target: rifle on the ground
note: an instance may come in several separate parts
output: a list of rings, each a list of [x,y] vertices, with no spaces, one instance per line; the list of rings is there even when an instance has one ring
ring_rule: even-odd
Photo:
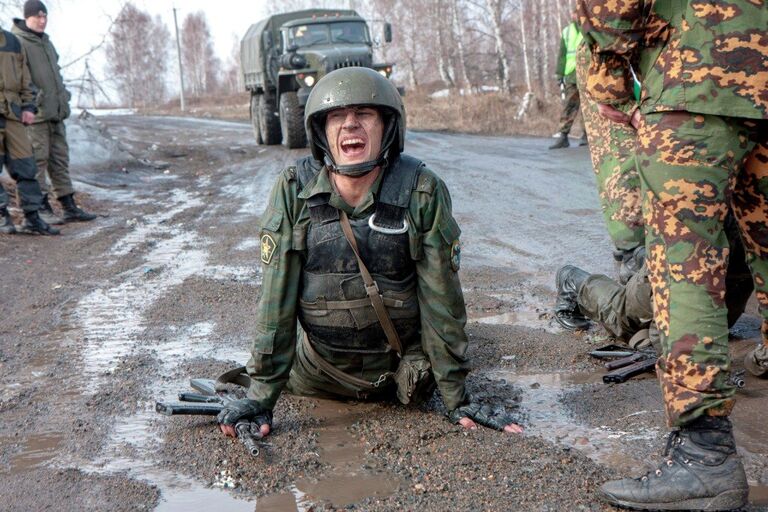
[[[621,383],[639,374],[654,370],[656,361],[658,357],[654,350],[634,350],[616,345],[609,345],[590,352],[590,356],[600,359],[611,359],[604,366],[609,372],[602,377],[604,383]]]
[[[190,386],[199,393],[180,393],[178,396],[179,402],[156,402],[156,411],[162,414],[170,416],[175,415],[201,415],[214,416],[218,415],[227,403],[235,399],[224,393],[217,393],[216,388],[216,382],[210,379],[190,379]],[[269,445],[261,441],[262,436],[252,432],[250,422],[243,420],[234,425],[237,436],[252,456],[258,456],[261,447]]]

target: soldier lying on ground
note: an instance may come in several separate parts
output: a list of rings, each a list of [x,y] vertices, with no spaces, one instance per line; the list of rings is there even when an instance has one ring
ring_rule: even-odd
[[[405,137],[405,117],[401,97],[390,81],[368,68],[344,68],[326,75],[312,90],[305,109],[305,126],[312,154],[280,173],[261,223],[261,254],[263,282],[252,354],[247,366],[251,382],[246,398],[229,403],[218,417],[221,429],[226,435],[235,437],[234,425],[245,418],[262,436],[271,432],[273,407],[283,389],[302,396],[364,400],[387,400],[397,397],[403,404],[427,399],[437,385],[452,421],[472,429],[477,423],[508,432],[522,432],[503,409],[475,403],[466,391],[467,362],[466,312],[459,279],[460,231],[451,213],[451,200],[445,184],[421,162],[402,153]]]
[[[638,332],[647,331],[648,336],[633,341],[633,349],[649,340],[660,354],[661,348],[658,344],[658,332],[653,322],[652,289],[648,278],[649,274],[646,264],[642,263],[641,267],[624,286],[607,276],[600,274],[592,274],[572,265],[566,265],[558,270],[556,279],[557,297],[554,313],[559,324],[569,330],[588,329],[592,321],[600,323],[612,335],[628,343]],[[728,311],[728,327],[732,327],[743,313],[754,288],[751,273],[746,263],[744,249],[739,237],[735,220],[731,214],[725,228],[732,248],[727,270],[725,300]],[[634,259],[641,262],[645,260],[645,247],[638,247]]]

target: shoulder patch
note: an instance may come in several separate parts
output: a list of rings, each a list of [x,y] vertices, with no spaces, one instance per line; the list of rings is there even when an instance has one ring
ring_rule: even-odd
[[[287,168],[284,172],[285,176],[288,181],[296,181],[297,177],[297,171],[295,166],[292,166]]]
[[[423,168],[419,176],[415,190],[420,192],[424,192],[428,194],[433,194],[437,184],[437,178],[430,173],[426,172],[425,173]]]
[[[273,237],[270,234],[266,233],[261,236],[261,260],[265,265],[269,265],[275,252],[277,245]]]

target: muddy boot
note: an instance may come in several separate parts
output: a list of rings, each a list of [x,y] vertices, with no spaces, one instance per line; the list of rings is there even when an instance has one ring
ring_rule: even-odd
[[[32,212],[25,212],[25,220],[18,230],[20,233],[29,234],[52,235],[59,235],[61,232],[57,229],[50,226],[44,221],[43,221],[36,210]]]
[[[60,225],[64,223],[64,222],[60,217],[55,214],[49,201],[47,194],[44,194],[42,203],[38,213],[41,219],[45,222],[50,225]]]
[[[620,284],[626,285],[630,278],[641,269],[645,261],[646,251],[645,246],[640,246],[631,251],[624,251],[618,274]]]
[[[77,206],[74,200],[74,194],[69,194],[58,199],[64,210],[64,222],[92,221],[98,217],[83,210]]]
[[[746,355],[744,361],[744,366],[752,375],[765,378],[768,377],[768,346],[761,344]]]
[[[586,146],[588,145],[588,141],[587,134],[585,133],[583,133],[579,141],[579,146]]]
[[[663,460],[658,469],[640,478],[609,481],[601,486],[600,492],[606,501],[616,506],[642,510],[684,510],[721,511],[737,509],[746,505],[749,489],[743,465],[737,454],[730,421],[725,417],[703,416],[677,431],[670,432]]]
[[[9,212],[5,207],[0,210],[0,233],[5,234],[16,234],[16,229]]]
[[[555,143],[549,147],[550,150],[555,149],[568,148],[570,145],[568,135],[564,133],[560,133],[559,137]]]
[[[558,270],[556,277],[557,298],[554,310],[555,318],[560,325],[566,329],[571,330],[583,330],[588,329],[590,325],[590,321],[580,310],[577,300],[579,291],[581,287],[590,274],[572,265],[567,265]]]

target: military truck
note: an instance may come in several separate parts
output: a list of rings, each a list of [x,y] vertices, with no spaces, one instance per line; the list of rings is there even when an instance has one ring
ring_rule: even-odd
[[[373,49],[380,43],[372,40],[367,22],[353,10],[310,9],[274,15],[252,25],[241,42],[241,66],[245,87],[250,93],[250,117],[257,143],[271,145],[280,143],[289,148],[305,147],[307,142],[303,121],[304,105],[313,86],[322,76],[336,69],[352,66],[370,67],[389,77],[392,71],[392,64],[373,64]],[[387,43],[392,41],[391,24],[384,23],[384,39]]]

